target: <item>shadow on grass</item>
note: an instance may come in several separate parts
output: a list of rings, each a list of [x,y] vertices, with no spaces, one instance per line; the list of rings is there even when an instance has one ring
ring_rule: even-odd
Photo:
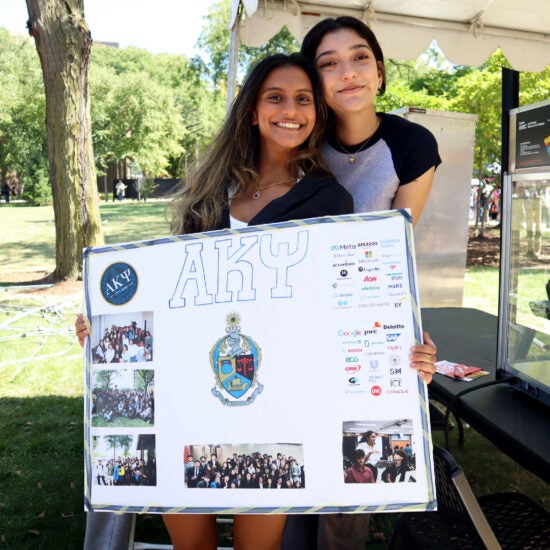
[[[2,430],[0,443],[0,547],[17,549],[60,548],[69,550],[82,548],[86,518],[83,509],[83,399],[60,396],[45,396],[32,398],[0,398],[0,423]]]
[[[32,398],[0,398],[0,424],[2,431],[0,442],[0,548],[19,550],[49,549],[82,550],[86,525],[86,515],[84,508],[83,399],[60,396],[44,396]],[[136,527],[136,540],[145,540],[149,542],[168,543],[169,538],[160,515],[139,515]]]

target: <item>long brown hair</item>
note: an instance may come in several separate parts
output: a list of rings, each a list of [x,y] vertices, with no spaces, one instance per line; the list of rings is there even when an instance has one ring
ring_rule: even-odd
[[[260,151],[260,138],[257,124],[253,126],[253,113],[261,86],[270,73],[276,68],[288,66],[302,68],[311,81],[316,109],[316,121],[312,132],[289,163],[289,171],[293,176],[306,175],[315,171],[328,172],[319,152],[319,146],[323,138],[327,117],[327,110],[319,77],[313,64],[300,53],[288,54],[276,54],[264,58],[252,69],[236,99],[219,133],[202,154],[198,162],[194,164],[188,176],[176,193],[171,203],[171,229],[174,234],[208,231],[217,228],[221,221],[223,209],[228,207],[228,188],[232,189],[235,194],[248,191],[254,186],[259,176],[257,170]]]

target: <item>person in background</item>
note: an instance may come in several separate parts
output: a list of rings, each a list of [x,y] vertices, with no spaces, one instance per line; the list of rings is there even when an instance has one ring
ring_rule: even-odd
[[[118,181],[115,187],[116,195],[119,201],[123,201],[125,197],[125,193],[127,186],[121,181],[123,180],[118,180]]]
[[[2,194],[4,198],[6,203],[9,203],[10,201],[10,193],[11,191],[9,186],[7,182],[5,182],[2,186]]]

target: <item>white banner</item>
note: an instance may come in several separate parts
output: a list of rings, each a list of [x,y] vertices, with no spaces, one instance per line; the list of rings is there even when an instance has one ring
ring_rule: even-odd
[[[250,513],[308,513],[370,511],[422,510],[435,508],[426,386],[409,366],[410,347],[421,338],[411,221],[406,210],[326,218],[182,236],[85,250],[85,293],[87,313],[92,325],[85,361],[85,403],[86,509],[100,511]]]

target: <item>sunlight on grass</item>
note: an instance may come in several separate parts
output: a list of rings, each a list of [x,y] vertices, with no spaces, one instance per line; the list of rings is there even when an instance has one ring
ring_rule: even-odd
[[[0,219],[0,283],[30,279],[13,278],[14,274],[28,273],[36,275],[30,278],[38,279],[47,275],[55,270],[55,228],[53,206],[33,207],[15,206],[2,208]],[[163,200],[153,200],[145,202],[102,203],[100,207],[103,228],[106,244],[144,240],[168,235],[170,231],[166,210],[167,202]]]
[[[481,310],[494,315],[498,315],[499,287],[499,267],[476,267],[467,270],[465,276],[463,302],[463,307],[473,308]]]

